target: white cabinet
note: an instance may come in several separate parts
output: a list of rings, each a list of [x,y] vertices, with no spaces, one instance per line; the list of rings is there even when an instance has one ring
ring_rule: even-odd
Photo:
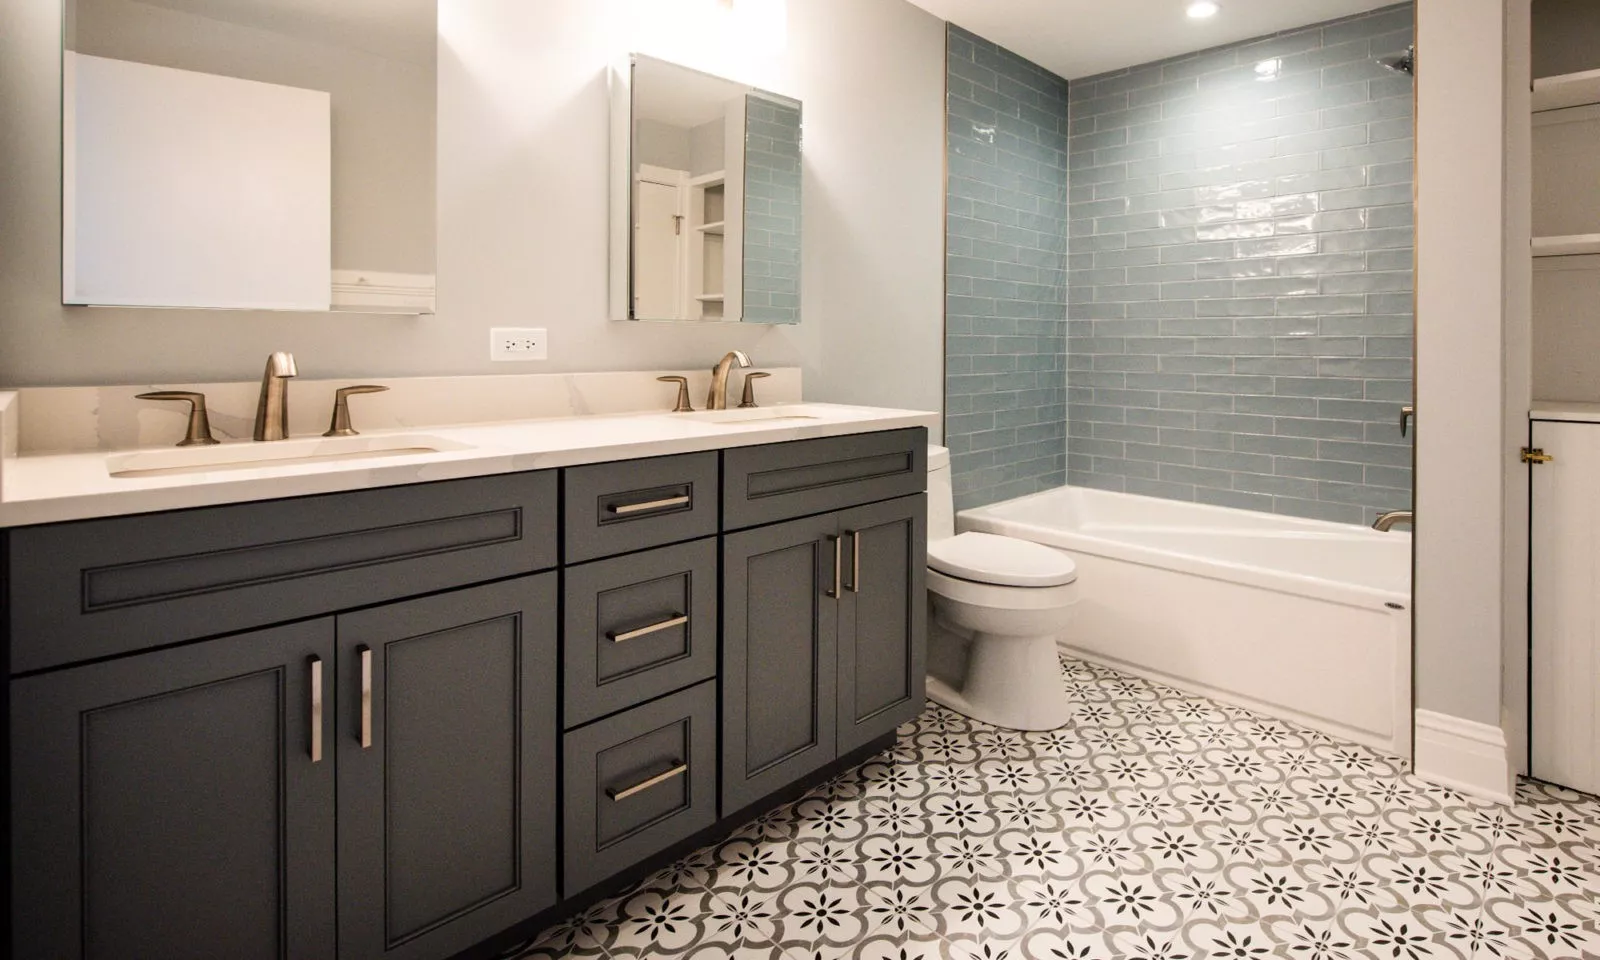
[[[65,53],[63,302],[70,304],[327,311],[331,295],[331,105],[328,93],[69,52]]]
[[[1600,405],[1564,405],[1563,411],[1536,411],[1535,416],[1570,416],[1595,422],[1533,421],[1533,445],[1555,459],[1532,467],[1531,594],[1532,614],[1531,667],[1532,776],[1595,794],[1600,792]]]

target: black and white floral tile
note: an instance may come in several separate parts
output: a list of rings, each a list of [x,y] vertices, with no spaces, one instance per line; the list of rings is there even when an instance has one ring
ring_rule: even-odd
[[[619,897],[545,932],[525,958],[745,960],[932,960],[1259,960],[1427,960],[1431,958],[1600,960],[1600,799],[1527,782],[1510,808],[1473,800],[1408,775],[1401,761],[1272,719],[1069,659],[1063,679],[1080,708],[1070,728],[1035,735],[998,730],[933,705],[901,732],[894,749],[677,863]]]

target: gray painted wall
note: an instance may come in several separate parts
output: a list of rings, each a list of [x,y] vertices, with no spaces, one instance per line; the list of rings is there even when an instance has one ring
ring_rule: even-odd
[[[1060,77],[952,24],[948,32],[948,146],[946,364],[946,442],[951,451],[956,508],[964,509],[1063,485],[1065,481],[1066,366],[1067,84]]]
[[[1402,50],[1413,40],[1410,4],[1072,83],[1068,482],[1101,488],[1352,523],[1369,522],[1381,511],[1411,507],[1411,445],[1397,431],[1398,410],[1413,399],[1413,81],[1380,68],[1373,58]]]
[[[800,321],[801,217],[801,108],[752,94],[746,96],[746,138],[744,191],[744,240],[743,321],[752,323],[791,324]]]
[[[438,315],[421,318],[67,308],[60,306],[60,0],[8,0],[0,5],[0,269],[0,385],[148,383],[256,379],[267,352],[291,349],[309,378],[708,367],[728,348],[744,348],[761,364],[802,366],[811,399],[937,410],[942,398],[942,245],[944,27],[939,19],[901,0],[812,0],[790,4],[785,53],[706,49],[697,36],[633,36],[616,25],[631,22],[632,0],[452,0],[439,56]],[[799,326],[607,322],[608,99],[604,70],[633,49],[798,97],[806,106],[804,321]],[[495,365],[488,361],[488,328],[509,324],[548,328],[551,361]]]

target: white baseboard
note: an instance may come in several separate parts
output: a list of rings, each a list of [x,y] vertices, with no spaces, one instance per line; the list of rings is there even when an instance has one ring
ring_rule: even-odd
[[[1481,798],[1508,804],[1513,801],[1514,777],[1502,728],[1418,708],[1415,712],[1415,747],[1414,772],[1421,778]]]

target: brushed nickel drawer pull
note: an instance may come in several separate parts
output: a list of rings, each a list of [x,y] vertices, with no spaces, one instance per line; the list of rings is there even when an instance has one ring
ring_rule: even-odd
[[[828,539],[833,545],[833,561],[832,588],[824,594],[829,598],[838,599],[842,596],[841,580],[842,576],[842,537],[829,534]]]
[[[358,647],[361,667],[360,726],[360,744],[363,749],[371,748],[372,742],[372,674],[373,652],[370,647],[362,645]]]
[[[608,509],[614,514],[623,515],[687,505],[691,504],[691,497],[686,494],[667,498],[639,503],[616,505],[609,505]]]
[[[620,633],[608,631],[607,636],[614,644],[638,638],[688,623],[690,618],[686,615],[675,614],[668,619],[632,630]]]
[[[321,763],[323,752],[323,718],[324,706],[322,664],[321,658],[313,655],[308,658],[310,673],[310,758],[312,763]]]
[[[634,795],[687,773],[689,768],[687,763],[675,761],[675,765],[670,769],[662,773],[649,778],[633,786],[620,790],[613,788],[608,788],[606,792],[611,801],[618,802],[624,800]]]
[[[861,551],[862,531],[848,531],[852,544],[852,577],[848,588],[851,593],[859,593],[861,582]]]

